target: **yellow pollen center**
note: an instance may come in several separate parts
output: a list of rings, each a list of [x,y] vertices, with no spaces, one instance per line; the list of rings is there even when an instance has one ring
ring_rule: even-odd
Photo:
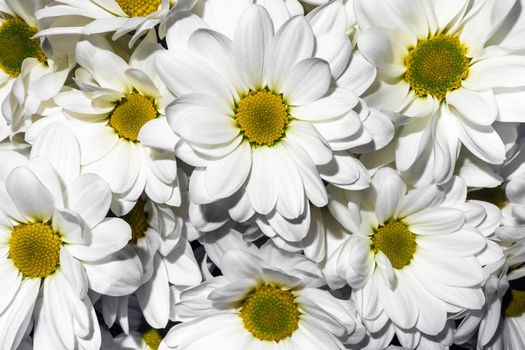
[[[148,222],[148,214],[144,211],[145,201],[140,197],[136,204],[130,212],[122,218],[130,225],[132,232],[132,237],[130,241],[131,243],[136,244],[139,239],[145,237],[145,233],[149,225]]]
[[[25,278],[44,278],[54,273],[59,266],[60,260],[60,251],[62,242],[58,234],[55,233],[50,225],[46,223],[33,223],[29,224],[22,224],[13,228],[11,232],[11,238],[9,244],[9,257]]]
[[[525,313],[525,291],[517,290],[511,290],[509,295],[510,299],[505,309],[505,317],[519,317]]]
[[[395,219],[391,219],[384,225],[379,227],[375,232],[371,239],[371,248],[376,254],[380,251],[384,253],[394,268],[400,269],[409,264],[416,250],[416,235],[410,231],[404,223]]]
[[[149,348],[151,350],[158,350],[159,347],[162,340],[163,339],[158,330],[154,329],[155,328],[150,328],[150,329],[144,332],[142,336],[144,341]]]
[[[128,95],[119,102],[113,111],[110,116],[109,125],[114,128],[118,135],[122,138],[132,141],[137,141],[139,132],[143,125],[149,121],[157,117],[157,112],[153,100],[135,92]]]
[[[158,10],[162,0],[115,0],[120,7],[128,16],[133,17],[145,17],[154,12]]]
[[[235,114],[235,118],[241,131],[246,139],[253,145],[259,146],[263,145],[272,146],[284,136],[287,125],[289,121],[288,107],[281,96],[265,90],[259,91],[252,91],[245,97],[240,100]]]
[[[406,70],[404,78],[416,95],[422,97],[430,95],[440,100],[444,99],[447,93],[461,87],[462,81],[468,76],[470,60],[466,55],[467,51],[466,47],[462,44],[456,36],[440,34],[424,40],[419,40],[415,48],[410,49],[408,54],[404,59]]]
[[[259,286],[249,294],[243,302],[240,312],[240,316],[243,322],[244,327],[256,338],[263,341],[271,341],[278,342],[289,337],[298,329],[299,323],[300,313],[294,296],[291,292],[274,285],[269,284],[259,285]]]
[[[0,68],[7,74],[13,77],[17,77],[21,71],[22,62],[27,58],[31,57],[36,58],[41,62],[46,62],[47,59],[40,46],[40,40],[30,38],[38,32],[35,28],[30,27],[26,22],[19,18],[11,18],[3,21],[0,27]]]
[[[495,205],[501,209],[506,205],[507,201],[506,194],[504,190],[500,187],[496,187],[494,188],[485,188],[478,190],[472,191],[467,193],[467,199],[485,201],[491,203]]]

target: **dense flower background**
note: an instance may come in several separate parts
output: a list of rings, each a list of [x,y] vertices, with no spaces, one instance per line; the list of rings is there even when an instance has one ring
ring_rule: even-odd
[[[513,0],[0,0],[0,350],[91,350],[103,349],[241,350],[432,349],[525,350],[525,125],[525,1]]]

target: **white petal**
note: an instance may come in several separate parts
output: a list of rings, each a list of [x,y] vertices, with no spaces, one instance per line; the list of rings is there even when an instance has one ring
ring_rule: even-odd
[[[2,256],[2,260],[0,266],[0,283],[4,287],[0,296],[0,313],[3,313],[6,308],[10,306],[12,302],[13,298],[17,293],[19,289],[22,282],[22,275],[14,265],[11,259],[4,259]]]
[[[402,218],[413,214],[421,211],[426,208],[435,206],[441,203],[444,199],[444,193],[438,189],[437,185],[429,185],[411,191],[405,196],[401,198],[395,212],[396,217]]]
[[[136,291],[137,298],[145,318],[149,325],[155,328],[161,328],[165,327],[169,319],[170,307],[170,299],[169,286],[166,269],[162,260],[158,254],[154,254],[153,273],[149,282],[146,283]]]
[[[307,104],[299,106],[290,106],[290,114],[295,118],[308,121],[318,121],[341,116],[349,111],[358,104],[359,100],[357,96],[351,91],[340,88],[336,88],[328,92],[328,95]]]
[[[304,16],[296,16],[285,23],[279,30],[269,45],[264,67],[265,71],[266,82],[271,89],[281,91],[281,86],[285,77],[295,64],[304,59],[312,57],[314,46],[314,36],[311,28]]]
[[[56,123],[45,128],[39,135],[31,150],[31,158],[42,156],[46,157],[55,169],[60,175],[66,184],[72,181],[79,175],[80,169],[80,150],[76,139],[71,131],[64,125]]]
[[[247,142],[242,142],[238,148],[225,157],[219,160],[209,162],[206,171],[206,187],[211,196],[215,198],[224,198],[233,194],[244,184],[247,177],[250,172],[252,160],[251,161],[252,152],[250,144]]]
[[[156,65],[159,75],[169,90],[176,96],[181,96],[188,93],[205,93],[219,98],[228,103],[233,103],[233,98],[232,93],[222,77],[204,60],[193,54],[182,52],[174,51],[172,52],[160,52],[156,58]]]
[[[0,339],[2,339],[2,347],[9,349],[15,349],[18,345],[24,335],[33,315],[33,310],[40,288],[40,279],[24,279],[21,284],[17,294],[8,309],[4,312],[0,321]]]
[[[275,207],[278,196],[278,187],[276,184],[277,175],[272,170],[272,166],[274,163],[274,149],[264,146],[262,147],[254,148],[252,152],[253,159],[252,162],[252,166],[246,190],[249,201],[255,210],[259,213],[266,215]]]
[[[140,130],[138,136],[138,140],[145,146],[171,151],[174,151],[177,141],[178,143],[179,138],[172,130],[169,125],[166,118],[160,117],[161,118],[156,118],[146,123]]]
[[[86,241],[88,233],[87,231],[88,229],[83,219],[75,212],[70,210],[64,209],[55,209],[53,216],[53,230],[58,233],[63,237],[63,241],[70,244],[84,244]]]
[[[130,247],[126,247],[105,259],[94,262],[85,262],[84,265],[88,278],[91,289],[98,293],[113,296],[119,296],[128,295],[134,292],[140,285],[142,281],[142,265],[139,258]]]
[[[219,100],[203,94],[188,94],[179,98],[169,105],[166,111],[168,122],[176,133],[186,140],[193,143],[208,145],[218,145],[231,142],[239,134],[239,130],[234,119],[227,115],[233,112],[221,106],[225,105]]]
[[[195,53],[205,60],[222,76],[226,83],[231,85],[231,90],[239,93],[248,91],[249,89],[241,77],[243,75],[238,72],[243,69],[236,66],[234,59],[233,44],[229,38],[218,32],[206,29],[198,29],[191,37],[188,45],[191,51]],[[210,56],[214,59],[209,60]]]
[[[395,33],[390,32],[385,28],[375,27],[365,29],[361,32],[358,38],[358,46],[362,55],[376,66],[381,71],[390,78],[395,78],[400,76],[404,73],[406,69],[403,63],[403,59],[407,54],[407,50],[400,42]]]
[[[473,92],[466,89],[457,89],[447,94],[446,99],[447,103],[453,106],[466,118],[471,122],[475,124],[490,125],[494,122],[498,113],[498,109],[493,92],[491,91]]]
[[[461,141],[474,155],[487,162],[494,164],[499,164],[503,162],[505,158],[505,147],[500,137],[491,126],[477,126],[465,120],[462,121],[464,122],[458,121],[459,133],[459,137]]]
[[[125,221],[119,218],[107,218],[91,230],[91,239],[88,245],[71,245],[67,247],[70,253],[79,260],[90,261],[94,261],[105,258],[116,252],[125,246],[131,238],[131,228]]]
[[[11,172],[6,181],[6,189],[19,210],[26,219],[31,221],[37,219],[46,222],[51,218],[54,210],[55,204],[53,197],[49,191],[36,176],[32,171],[24,167],[19,167]]]
[[[521,56],[503,55],[482,60],[477,62],[470,67],[469,77],[462,83],[465,88],[475,91],[482,91],[499,87],[521,87],[525,85],[525,64]]]
[[[402,179],[398,177],[390,177],[382,181],[377,191],[377,197],[375,207],[376,216],[379,223],[383,223],[392,217],[400,199],[404,196],[407,189],[406,185]]]
[[[85,40],[78,43],[76,49],[76,55],[78,63],[91,74],[102,87],[111,88],[123,92],[128,91],[127,80],[125,76],[125,71],[128,67],[124,60],[112,52],[99,47],[96,43]]]
[[[101,178],[94,174],[84,174],[76,179],[66,187],[65,194],[65,199],[66,207],[80,214],[89,227],[95,227],[108,213],[111,201],[111,192],[106,182]]]
[[[249,279],[254,279],[258,277],[262,274],[261,266],[263,261],[258,257],[247,252],[239,250],[230,250],[224,254],[219,264],[220,267],[223,274],[228,280],[233,281],[244,278]]]
[[[308,58],[297,63],[286,76],[282,83],[281,90],[284,96],[292,106],[298,106],[310,103],[319,99],[326,94],[332,79],[329,66],[326,61],[318,58]]]
[[[465,224],[465,216],[463,212],[457,209],[447,208],[443,208],[429,208],[408,216],[404,220],[408,225],[410,230],[417,234],[426,235],[433,235],[435,234],[440,235],[454,232],[460,229]]]
[[[244,81],[252,90],[263,89],[263,70],[265,62],[265,56],[268,44],[273,35],[273,25],[267,11],[263,7],[257,6],[251,6],[243,12],[240,18],[235,31],[233,43],[233,53],[237,66]]]

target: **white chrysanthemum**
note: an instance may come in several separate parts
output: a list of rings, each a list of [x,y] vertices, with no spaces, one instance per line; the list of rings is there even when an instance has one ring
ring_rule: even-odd
[[[358,192],[343,191],[334,187],[330,188],[331,199],[329,209],[342,227],[342,232],[328,236],[329,256],[325,271],[333,287],[340,287],[347,283],[353,287],[352,297],[367,329],[372,333],[380,332],[385,326],[391,328],[390,337],[395,333],[390,321],[400,330],[398,337],[404,346],[418,345],[419,332],[429,336],[436,336],[444,330],[448,315],[467,309],[479,309],[483,306],[484,298],[481,286],[483,279],[482,266],[500,258],[502,254],[497,245],[488,245],[481,228],[476,228],[483,219],[483,207],[465,204],[466,186],[455,185],[448,196],[435,185],[426,186],[407,192],[407,187],[396,172],[389,168],[383,168],[374,175],[370,189]],[[465,211],[481,211],[481,217],[467,218]],[[499,221],[490,219],[487,224],[496,227]]]
[[[150,30],[164,21],[168,15],[177,11],[188,11],[197,0],[86,0],[82,1],[74,0],[54,0],[53,4],[37,12],[37,16],[40,20],[57,18],[49,28],[39,32],[38,36],[60,35],[59,37],[70,34],[93,34],[114,32],[112,39],[116,40],[126,34],[134,32],[128,45],[131,47]]]
[[[173,139],[181,138],[176,147],[176,155],[196,168],[190,178],[190,198],[196,205],[222,201],[234,220],[243,221],[255,214],[262,216],[266,226],[271,227],[270,236],[278,235],[288,241],[297,242],[305,237],[310,223],[309,202],[317,206],[325,206],[327,198],[323,180],[345,188],[359,189],[368,186],[368,172],[350,152],[385,146],[381,142],[390,140],[392,129],[387,117],[363,104],[358,96],[372,81],[375,73],[374,68],[359,57],[349,63],[352,46],[344,33],[344,24],[333,30],[323,25],[330,22],[339,3],[326,5],[327,10],[307,19],[302,14],[291,18],[286,8],[272,7],[270,12],[260,5],[247,5],[239,18],[232,41],[223,33],[207,28],[208,24],[193,15],[174,22],[167,32],[168,51],[158,55],[156,65],[166,85],[178,97],[167,109],[168,122],[177,136],[169,136],[165,130],[151,128],[146,135],[155,135]],[[282,0],[275,0],[270,4],[281,4]],[[371,121],[368,126],[361,118]],[[192,26],[198,30],[187,30]]]
[[[477,350],[483,350],[517,350],[525,348],[525,336],[523,332],[525,325],[525,240],[523,240],[505,250],[505,258],[499,263],[492,265],[485,285],[486,305],[481,310],[468,313],[460,325],[454,339],[458,343],[464,343],[477,333]]]
[[[33,340],[40,346],[56,349],[98,349],[100,345],[100,334],[97,318],[87,293],[88,288],[100,293],[111,295],[124,295],[135,291],[143,276],[138,259],[127,250],[123,250],[131,236],[131,230],[123,220],[116,218],[105,218],[109,208],[111,195],[108,185],[96,175],[83,175],[70,182],[58,176],[53,167],[43,157],[37,157],[29,161],[16,152],[2,152],[0,178],[0,309],[0,348],[5,349],[16,349],[29,325],[33,325]]]
[[[170,207],[159,205],[140,197],[133,209],[123,218],[131,226],[132,236],[129,244],[134,249],[141,261],[143,269],[143,282],[135,294],[140,308],[146,320],[151,327],[162,328],[166,326],[169,320],[171,307],[176,301],[170,290],[170,285],[174,285],[181,290],[199,284],[202,280],[200,268],[195,259],[192,249],[186,239],[183,220],[175,215]],[[118,298],[102,296],[103,314],[106,321],[112,320],[107,324],[110,328],[117,317],[126,319],[118,321],[126,332],[130,328],[124,323],[127,319],[127,312],[123,315],[119,314],[119,310],[127,309],[128,296]]]
[[[163,340],[159,349],[180,349],[193,350],[209,348],[234,350],[239,349],[344,349],[346,343],[354,343],[360,340],[362,328],[355,319],[355,310],[351,301],[335,299],[328,291],[318,289],[323,283],[322,274],[318,265],[302,256],[284,253],[271,244],[267,244],[253,254],[245,250],[232,249],[225,252],[219,264],[223,276],[213,278],[196,287],[183,291],[181,295],[181,302],[176,305],[175,314],[183,323],[173,327]]]
[[[505,146],[493,126],[494,122],[523,122],[525,113],[522,101],[525,96],[525,68],[523,32],[513,29],[522,25],[513,18],[520,12],[516,0],[501,1],[487,0],[435,1],[423,0],[413,1],[409,6],[396,0],[355,0],[354,5],[359,28],[358,46],[362,54],[378,67],[378,78],[375,85],[369,90],[367,100],[371,105],[396,112],[407,117],[399,121],[402,125],[398,138],[394,144],[397,169],[425,177],[424,183],[441,182],[447,181],[453,173],[458,153],[462,144],[477,157],[492,164],[501,164],[505,159]]]
[[[20,141],[15,137],[17,133],[24,132],[26,127],[26,120],[32,117],[41,107],[42,102],[52,99],[63,86],[68,75],[75,63],[72,55],[55,54],[47,41],[32,38],[41,27],[41,23],[36,20],[34,14],[42,5],[42,1],[30,0],[26,1],[6,0],[0,0],[0,103],[2,103],[2,115],[4,120],[0,121],[0,141],[10,134],[13,143]],[[9,127],[4,126],[6,121]]]
[[[96,173],[108,182],[113,193],[112,211],[118,215],[126,214],[144,191],[154,202],[175,205],[180,205],[179,181],[177,177],[177,166],[174,154],[154,147],[159,145],[164,147],[162,138],[145,139],[151,147],[142,146],[142,130],[147,122],[151,126],[167,126],[164,115],[164,107],[172,98],[156,74],[153,65],[151,54],[162,47],[156,43],[155,33],[151,32],[134,51],[129,60],[129,64],[111,50],[110,46],[103,40],[79,42],[77,46],[77,59],[81,68],[77,69],[75,81],[81,90],[67,89],[56,96],[55,101],[63,110],[63,116],[57,115],[42,118],[31,127],[26,137],[33,145],[33,152],[55,147],[60,149],[60,155],[64,157],[79,157],[83,173]],[[49,129],[56,123],[64,123],[75,133],[76,139],[66,144]]]

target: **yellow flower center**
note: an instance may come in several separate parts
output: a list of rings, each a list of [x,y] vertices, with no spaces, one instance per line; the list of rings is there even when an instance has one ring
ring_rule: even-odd
[[[391,219],[384,225],[379,227],[375,232],[371,239],[372,243],[370,248],[376,253],[383,252],[390,261],[392,266],[397,269],[400,269],[409,264],[416,250],[416,235],[410,231],[404,223],[395,219]]]
[[[284,136],[289,120],[288,107],[281,96],[265,90],[253,91],[239,101],[235,114],[235,118],[241,131],[246,139],[253,145],[259,146],[263,145],[272,146]]]
[[[505,309],[505,317],[519,317],[525,313],[525,291],[517,290],[511,290],[509,294],[507,294],[509,298],[507,305]]]
[[[31,39],[38,31],[30,26],[20,18],[11,18],[3,21],[0,27],[0,68],[7,74],[13,77],[17,77],[21,71],[22,62],[27,58],[31,57],[36,58],[41,62],[46,62],[47,59],[40,46],[40,40],[36,39]]]
[[[491,203],[495,205],[501,209],[506,205],[507,201],[506,194],[504,190],[500,187],[495,187],[493,188],[485,188],[478,190],[472,191],[467,193],[467,199],[485,201]]]
[[[162,337],[158,330],[154,329],[155,328],[150,328],[150,329],[146,331],[142,334],[143,338],[144,341],[149,348],[149,349],[154,350],[158,350],[158,349],[163,338]]]
[[[158,10],[162,0],[115,0],[120,7],[128,16],[133,17],[145,17],[154,12]]]
[[[11,232],[11,238],[9,244],[9,257],[25,278],[43,278],[47,277],[55,272],[59,266],[60,260],[61,238],[55,233],[50,225],[46,223],[33,223],[29,224],[22,224],[14,227]]]
[[[447,93],[461,87],[461,83],[469,75],[469,69],[470,59],[466,56],[467,50],[457,37],[449,35],[439,34],[428,39],[422,40],[418,40],[416,47],[411,49],[408,54],[404,59],[406,70],[404,77],[407,82],[416,95],[422,97],[430,95],[440,100],[444,99]]]
[[[256,338],[263,341],[273,341],[278,342],[289,337],[298,329],[300,314],[294,295],[290,291],[284,290],[277,286],[269,284],[265,284],[259,286],[246,297],[240,310],[240,316],[243,322],[244,327]]]
[[[148,214],[144,211],[145,201],[140,197],[136,204],[130,212],[122,218],[130,225],[132,232],[132,237],[130,241],[131,243],[136,244],[141,238],[145,237],[145,233],[149,225],[148,222]]]
[[[123,98],[117,105],[110,116],[109,125],[114,128],[118,135],[122,138],[132,141],[137,141],[139,132],[143,125],[149,121],[157,117],[157,112],[153,100],[135,92]]]

